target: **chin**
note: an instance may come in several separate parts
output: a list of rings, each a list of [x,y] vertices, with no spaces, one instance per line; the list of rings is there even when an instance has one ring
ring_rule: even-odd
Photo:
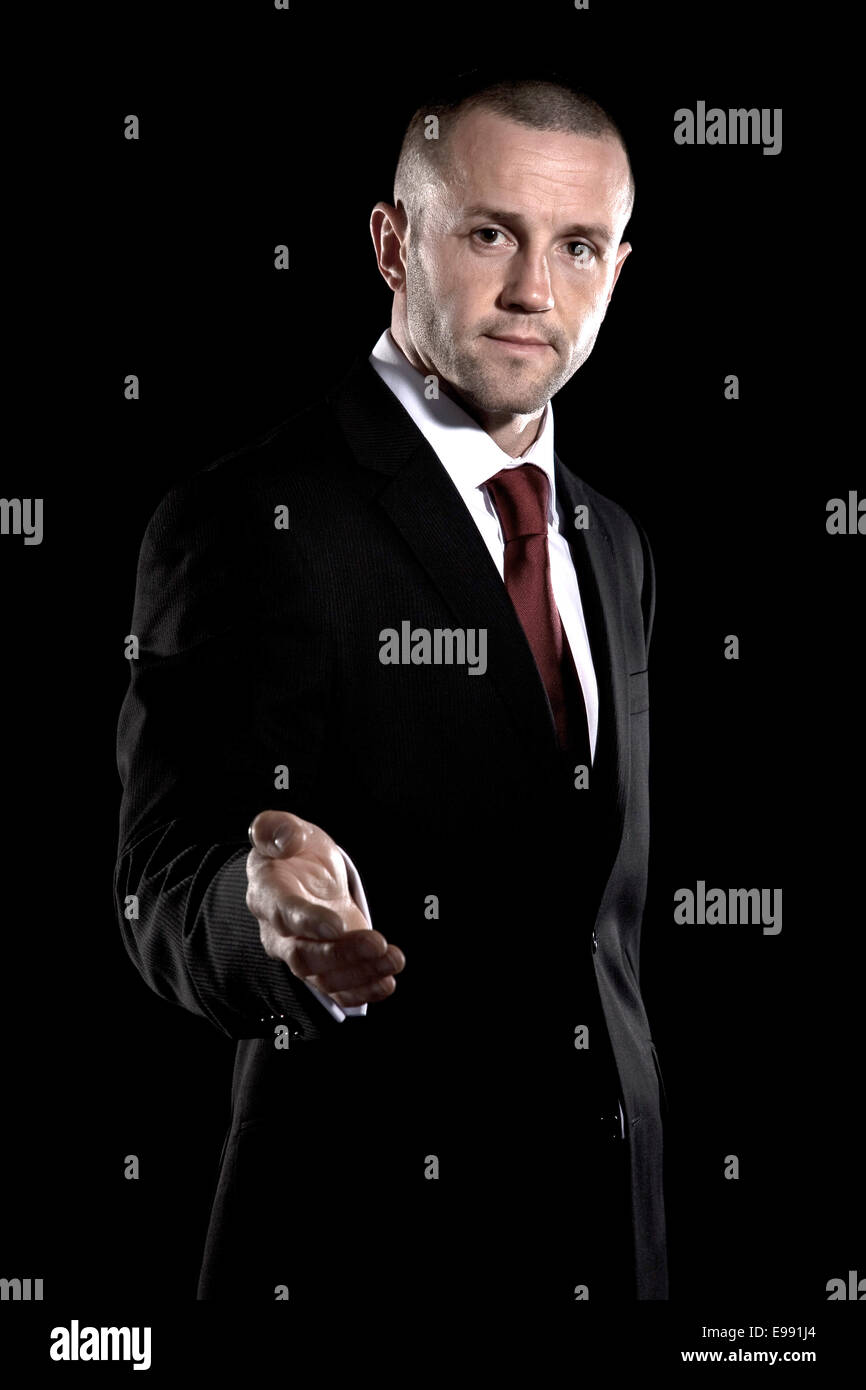
[[[518,415],[529,415],[541,409],[550,398],[549,394],[540,389],[531,393],[517,395],[513,391],[489,392],[477,401],[478,406],[488,412]]]

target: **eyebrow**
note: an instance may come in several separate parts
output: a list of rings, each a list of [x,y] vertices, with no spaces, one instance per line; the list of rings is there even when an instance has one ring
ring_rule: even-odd
[[[477,217],[482,217],[494,222],[499,222],[526,227],[526,221],[520,213],[483,206],[473,206],[464,210],[461,219],[463,221]],[[576,234],[586,236],[607,246],[612,240],[612,233],[607,227],[595,224],[583,224],[575,222],[567,225],[556,234],[562,236]]]

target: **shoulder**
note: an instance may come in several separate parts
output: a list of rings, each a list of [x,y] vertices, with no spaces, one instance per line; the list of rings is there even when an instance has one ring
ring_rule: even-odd
[[[247,535],[254,539],[266,517],[272,526],[277,508],[286,507],[290,520],[321,509],[333,491],[343,489],[352,461],[325,397],[285,417],[281,422],[178,480],[167,490],[148,519],[143,543],[145,548],[215,542],[231,538],[236,544]]]

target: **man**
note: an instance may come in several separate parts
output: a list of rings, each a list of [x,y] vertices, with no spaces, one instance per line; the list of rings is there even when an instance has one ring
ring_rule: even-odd
[[[622,238],[634,198],[631,169],[620,133],[598,105],[558,82],[469,80],[416,113],[403,141],[392,204],[377,202],[370,222],[380,270],[393,293],[391,328],[324,401],[170,491],[150,522],[142,546],[132,630],[141,641],[117,735],[123,798],[116,890],[127,947],[148,984],[238,1040],[231,1110],[199,1285],[199,1298],[357,1298],[359,1282],[377,1299],[497,1307],[506,1288],[524,1307],[667,1297],[659,1078],[637,973],[648,851],[648,652],[654,609],[653,562],[642,527],[564,468],[554,451],[551,398],[589,356],[630,246]]]

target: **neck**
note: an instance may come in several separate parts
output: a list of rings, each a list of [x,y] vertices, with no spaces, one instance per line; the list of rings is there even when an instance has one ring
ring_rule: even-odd
[[[501,449],[511,457],[517,458],[527,451],[535,441],[541,429],[545,407],[531,415],[510,415],[494,414],[477,410],[465,401],[459,401],[461,405],[477,422]]]
[[[530,414],[516,414],[505,412],[489,412],[481,409],[464,399],[452,385],[440,376],[439,389],[468,413],[502,450],[511,457],[517,458],[527,451],[535,441],[540,431],[545,412],[546,406]],[[389,336],[413,367],[424,373],[431,370],[418,356],[409,342],[403,340],[392,324]]]

